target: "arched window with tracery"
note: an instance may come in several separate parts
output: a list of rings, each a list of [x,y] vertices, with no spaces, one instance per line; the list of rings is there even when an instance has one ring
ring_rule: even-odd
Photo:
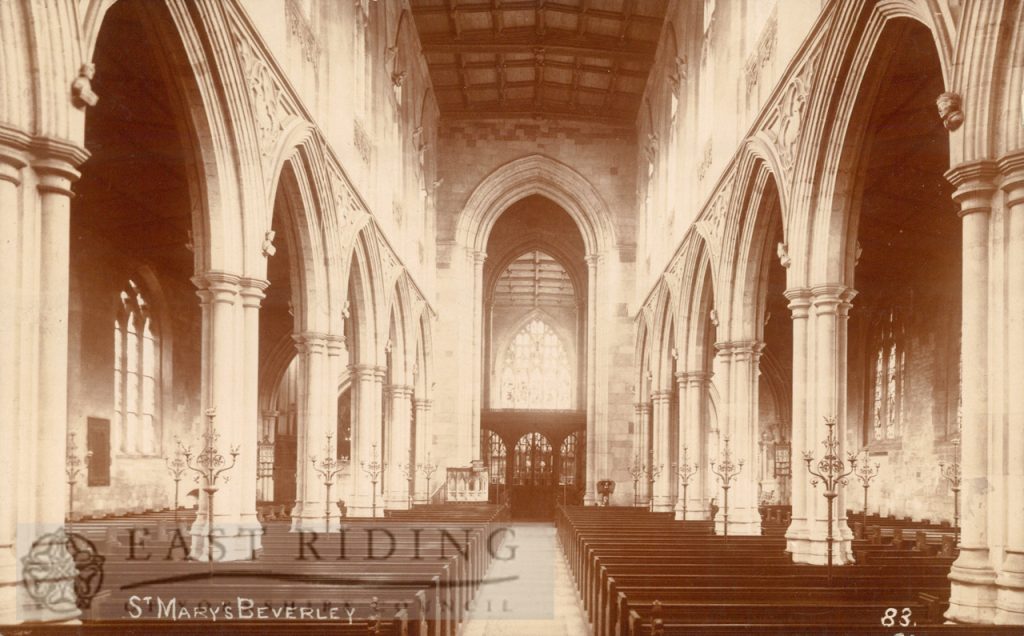
[[[577,478],[577,468],[578,464],[577,453],[577,448],[579,445],[579,432],[574,432],[569,435],[563,440],[560,450],[560,460],[559,485],[572,486],[576,484]]]
[[[547,486],[552,484],[552,448],[547,438],[543,434],[532,432],[522,436],[517,443],[514,452],[513,485]]]
[[[905,367],[905,353],[902,334],[896,312],[890,309],[882,319],[877,322],[874,331],[874,350],[870,412],[871,422],[871,441],[877,443],[896,440],[901,436],[902,414]]]
[[[501,386],[499,408],[522,409],[555,409],[566,410],[572,408],[572,367],[564,344],[549,324],[539,317],[531,320],[515,335],[507,348],[499,375]]]
[[[157,419],[159,354],[157,331],[152,314],[152,309],[135,281],[129,280],[120,293],[120,303],[114,327],[114,405],[116,429],[120,436],[121,453],[139,455],[151,455],[159,452],[158,417]]]
[[[505,444],[501,437],[492,431],[484,429],[481,436],[482,450],[482,456],[486,465],[489,470],[489,481],[493,484],[505,484],[505,479],[507,456],[507,452]]]

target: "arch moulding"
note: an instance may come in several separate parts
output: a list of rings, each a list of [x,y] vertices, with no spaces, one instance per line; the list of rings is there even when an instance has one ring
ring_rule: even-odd
[[[455,239],[457,243],[477,252],[485,252],[487,240],[494,224],[503,212],[513,203],[533,194],[542,195],[559,205],[573,218],[583,238],[587,254],[602,254],[615,246],[615,235],[607,205],[591,183],[572,168],[554,159],[541,155],[530,155],[504,164],[485,177],[469,197],[456,226]]]

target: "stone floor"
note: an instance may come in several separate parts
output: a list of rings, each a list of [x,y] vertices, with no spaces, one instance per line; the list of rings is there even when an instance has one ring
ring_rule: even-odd
[[[558,544],[554,527],[549,523],[518,523],[511,526],[515,536],[509,536],[497,554],[505,560],[494,559],[465,625],[462,636],[586,636],[590,631],[563,554]]]

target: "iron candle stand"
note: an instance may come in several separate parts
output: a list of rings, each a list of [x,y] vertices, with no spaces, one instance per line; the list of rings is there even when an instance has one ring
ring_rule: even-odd
[[[413,482],[416,469],[415,465],[411,463],[401,463],[399,467],[407,482],[408,505],[411,510],[413,503],[413,490],[414,486]]]
[[[384,467],[384,463],[378,460],[377,447],[375,442],[372,446],[372,461],[368,462],[365,461],[361,462],[362,469],[370,478],[373,486],[372,493],[372,517],[376,518],[376,504],[377,494],[376,485]]]
[[[657,478],[663,472],[663,465],[653,466],[653,461],[650,466],[646,468],[645,472],[647,476],[649,497],[649,510],[653,512],[653,492],[654,484]]]
[[[866,532],[866,518],[868,507],[868,492],[871,480],[879,475],[879,463],[876,462],[872,468],[866,457],[863,463],[854,473],[856,477],[860,480],[864,490],[864,500],[862,518],[862,532]]]
[[[205,412],[209,422],[207,430],[202,436],[204,440],[204,446],[193,462],[193,454],[190,447],[184,447],[179,444],[179,449],[185,459],[186,467],[196,473],[195,481],[205,484],[201,489],[208,495],[207,524],[207,550],[211,571],[213,566],[213,549],[214,497],[218,489],[216,484],[221,475],[230,470],[235,466],[239,452],[239,446],[228,447],[231,458],[231,463],[225,466],[225,457],[216,447],[219,436],[214,426],[215,408],[210,408]],[[224,482],[228,481],[230,477],[224,477]]]
[[[68,519],[73,521],[73,495],[74,487],[77,482],[77,478],[81,473],[82,466],[84,462],[77,453],[77,445],[75,441],[75,432],[69,432],[67,442],[65,467],[68,486],[69,484],[68,499]],[[92,451],[87,451],[84,456],[86,460],[92,456]]]
[[[840,457],[838,448],[839,442],[835,434],[836,420],[827,416],[825,420],[828,431],[827,437],[822,443],[826,451],[825,455],[817,464],[818,471],[811,469],[814,458],[812,451],[804,451],[803,456],[809,472],[815,479],[810,480],[814,488],[820,481],[825,487],[824,495],[827,500],[827,518],[828,522],[827,535],[827,578],[830,586],[832,582],[833,550],[833,503],[838,495],[838,487],[848,483],[847,477],[855,472],[857,459],[854,454],[848,453],[847,460],[850,466],[849,471]]]
[[[180,482],[187,467],[186,463],[182,457],[180,441],[173,460],[165,456],[165,460],[167,469],[175,484],[174,499],[174,522],[177,531],[179,520],[179,492]]]
[[[959,545],[960,522],[959,509],[959,495],[961,484],[961,466],[959,458],[959,440],[953,440],[954,452],[953,462],[948,464],[940,460],[939,465],[941,474],[948,482],[954,494],[954,526],[956,543]]]
[[[331,448],[332,433],[327,431],[324,459],[318,460],[315,455],[310,457],[314,470],[321,478],[325,486],[325,532],[330,532],[330,511],[331,501],[330,496],[331,488],[338,475],[344,471],[347,461],[336,457]]]
[[[711,470],[721,481],[724,493],[723,504],[723,518],[724,536],[727,540],[728,534],[728,513],[729,507],[728,493],[732,479],[739,475],[743,467],[744,460],[740,459],[734,464],[729,446],[730,436],[724,436],[724,449],[717,469],[715,460],[710,461]]]
[[[632,467],[627,470],[633,479],[634,501],[634,507],[638,506],[639,499],[638,494],[638,485],[640,477],[645,473],[645,468],[640,462],[639,453],[637,453]]]
[[[432,493],[430,487],[432,475],[437,471],[438,465],[430,463],[430,455],[428,451],[426,463],[418,464],[417,468],[424,476],[426,480],[427,492],[427,501],[429,504]]]
[[[688,447],[684,445],[682,458],[683,462],[677,471],[682,488],[682,508],[683,520],[686,521],[687,507],[687,491],[690,480],[699,470],[698,463],[688,464]]]

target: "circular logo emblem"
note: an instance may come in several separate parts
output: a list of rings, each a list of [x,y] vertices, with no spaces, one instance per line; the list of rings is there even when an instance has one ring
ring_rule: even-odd
[[[34,542],[29,552],[23,559],[23,582],[30,597],[45,607],[56,612],[68,612],[78,609],[87,609],[102,586],[104,557],[98,554],[94,544],[84,536],[76,533],[66,533],[63,528],[42,536]]]

